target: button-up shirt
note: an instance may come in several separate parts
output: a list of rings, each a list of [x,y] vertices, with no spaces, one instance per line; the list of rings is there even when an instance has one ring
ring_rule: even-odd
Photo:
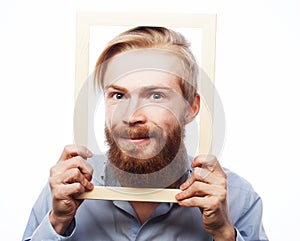
[[[67,241],[88,241],[111,240],[115,241],[132,240],[158,240],[213,241],[212,236],[206,232],[203,226],[201,210],[197,207],[183,207],[175,203],[160,203],[148,219],[147,221],[141,224],[137,215],[129,202],[123,201],[85,200],[77,211],[76,215],[64,235],[60,235],[56,233],[51,224],[49,218],[52,202],[50,188],[46,185],[32,209],[26,229],[23,238],[24,241],[52,241],[56,240]],[[237,233],[236,240],[243,241],[268,241],[262,222],[262,203],[261,199],[248,182],[236,174],[227,169],[224,169],[227,175],[227,185],[228,201],[230,216]],[[105,156],[96,156],[88,160],[94,168],[93,181],[94,185],[104,185],[105,176],[107,164]]]

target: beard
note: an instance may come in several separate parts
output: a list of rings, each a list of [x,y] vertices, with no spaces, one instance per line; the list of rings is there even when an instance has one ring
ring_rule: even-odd
[[[140,126],[117,128],[112,128],[111,133],[106,126],[105,133],[108,146],[109,144],[109,149],[107,154],[110,165],[110,176],[116,178],[122,186],[135,187],[156,187],[164,188],[169,186],[176,182],[188,170],[189,166],[187,162],[187,153],[183,143],[184,135],[184,128],[178,125],[173,127],[168,128],[169,132],[165,132],[162,128],[156,126],[150,129],[145,126]],[[123,144],[122,141],[116,141],[122,139],[144,139],[149,140],[145,143],[136,145],[127,141]],[[113,183],[106,183],[107,185],[111,185]]]

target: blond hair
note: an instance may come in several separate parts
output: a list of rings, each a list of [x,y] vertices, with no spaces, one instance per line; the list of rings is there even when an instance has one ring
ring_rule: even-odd
[[[153,48],[171,51],[179,57],[183,61],[184,68],[187,73],[187,79],[180,78],[180,85],[183,93],[183,97],[191,104],[192,104],[197,94],[198,65],[195,58],[190,49],[190,45],[184,37],[183,35],[168,28],[162,27],[139,26],[126,31],[120,34],[110,41],[99,57],[96,63],[94,79],[96,84],[99,88],[103,87],[103,72],[105,68],[103,65],[108,64],[107,60],[118,54],[131,50],[135,50],[149,48]]]

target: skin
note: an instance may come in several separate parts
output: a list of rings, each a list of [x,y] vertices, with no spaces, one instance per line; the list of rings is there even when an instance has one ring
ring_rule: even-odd
[[[156,125],[165,129],[174,123],[178,122],[185,111],[185,102],[182,96],[182,91],[179,84],[179,80],[173,75],[158,71],[139,71],[127,75],[113,82],[105,82],[104,85],[106,112],[106,125],[110,131],[113,126],[125,126],[144,125],[150,127],[150,128]],[[146,141],[142,139],[138,139],[134,140],[127,140],[132,143],[138,145]],[[151,153],[151,149],[147,150],[147,152]],[[118,140],[121,141],[127,141],[125,140]]]
[[[64,234],[67,228],[74,217],[78,208],[82,202],[82,201],[74,199],[73,195],[79,194],[93,189],[94,185],[90,182],[92,178],[93,170],[91,166],[86,160],[87,158],[92,157],[92,154],[86,147],[74,145],[67,145],[64,149],[58,162],[51,169],[49,183],[52,195],[52,209],[50,213],[50,221],[53,227],[58,234]]]
[[[202,220],[206,231],[212,235],[215,241],[226,241],[235,240],[236,235],[235,230],[230,218],[227,203],[227,191],[226,193],[227,186],[226,175],[215,156],[211,155],[198,155],[193,161],[191,165],[194,170],[192,174],[179,188],[183,191],[176,195],[179,205],[187,207],[199,207],[202,213]]]
[[[129,74],[113,82],[104,82],[106,113],[106,125],[110,131],[113,126],[140,125],[146,125],[151,128],[156,125],[166,129],[173,123],[182,119],[186,124],[193,120],[200,110],[200,96],[195,97],[194,105],[187,107],[183,100],[179,80],[174,76],[168,73],[151,71],[141,71]],[[176,197],[180,206],[197,207],[201,210],[204,227],[213,237],[215,241],[226,241],[235,240],[235,230],[229,216],[227,201],[226,184],[226,175],[215,156],[199,155],[194,160],[191,165],[194,170],[192,174],[180,187],[182,191]],[[57,164],[51,168],[49,184],[51,188],[53,209],[50,213],[50,222],[57,233],[63,234],[74,217],[82,201],[74,199],[74,195],[94,189],[91,183],[93,169],[86,160],[93,155],[86,147],[81,146],[69,145],[64,150]],[[142,223],[146,221],[158,204],[131,202]],[[130,145],[147,147],[144,153],[147,157],[155,147],[155,142],[142,138],[133,140],[129,139],[119,140]]]

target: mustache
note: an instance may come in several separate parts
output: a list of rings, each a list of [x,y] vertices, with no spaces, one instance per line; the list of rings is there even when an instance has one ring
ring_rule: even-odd
[[[112,128],[112,130],[111,132],[115,139],[116,138],[133,139],[152,138],[158,138],[162,136],[163,134],[163,130],[161,127],[155,126],[151,128],[150,128],[146,126],[135,126],[131,127],[124,127]]]

